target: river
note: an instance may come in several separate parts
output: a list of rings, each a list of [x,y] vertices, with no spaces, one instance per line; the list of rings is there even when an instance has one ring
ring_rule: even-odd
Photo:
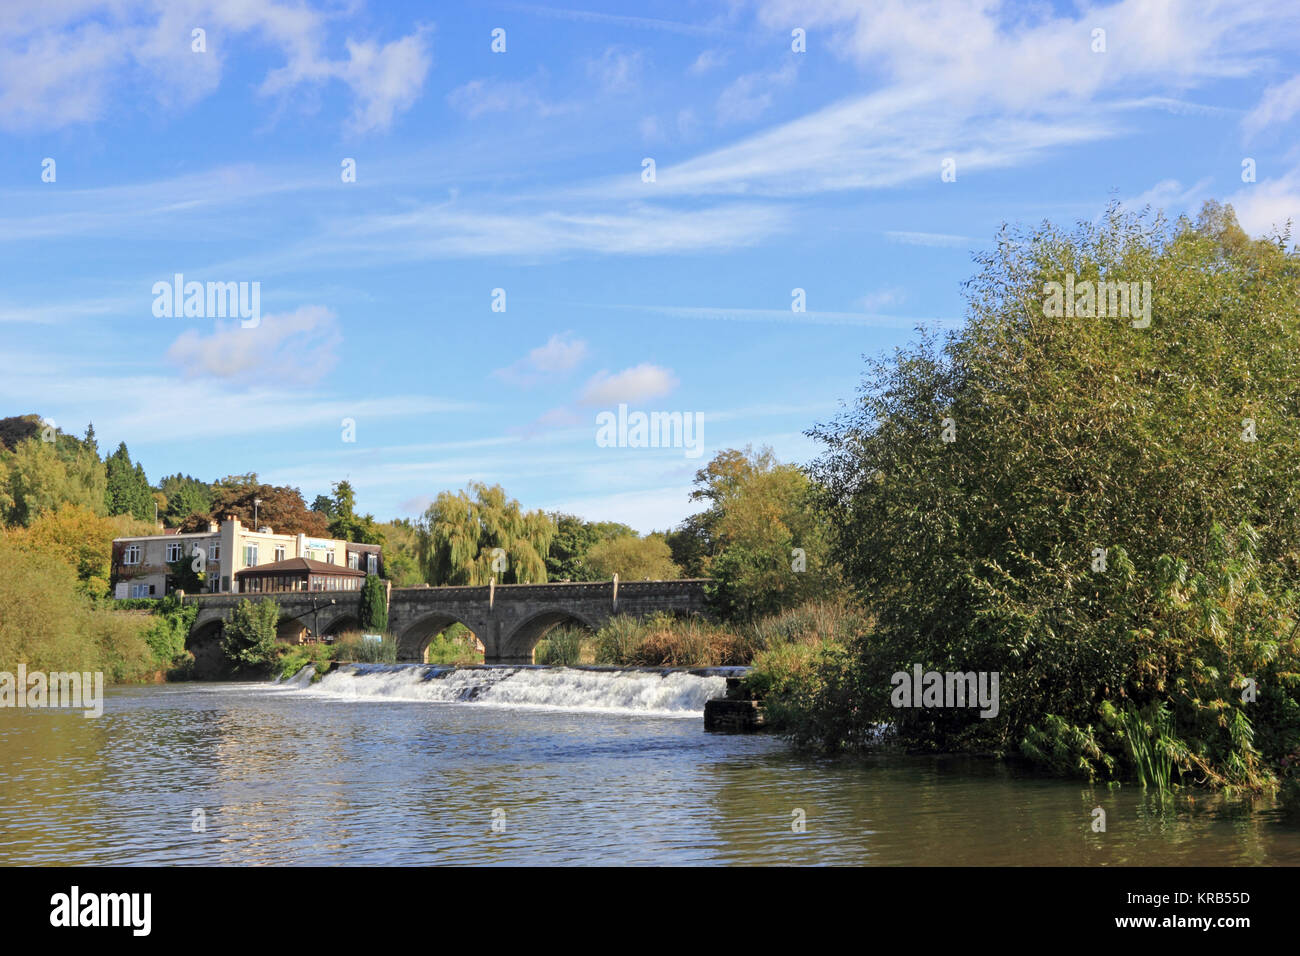
[[[413,666],[344,670],[319,682],[182,684],[109,688],[103,716],[87,720],[79,711],[6,710],[0,714],[0,864],[650,864],[1205,865],[1300,864],[1300,828],[1269,800],[1235,801],[1200,792],[1159,800],[1133,787],[1110,789],[1031,775],[996,762],[962,758],[879,757],[830,759],[799,754],[774,736],[717,736],[702,732],[702,704],[725,684],[720,676],[499,668],[443,672]],[[1094,833],[1095,807],[1106,813],[1106,830]]]

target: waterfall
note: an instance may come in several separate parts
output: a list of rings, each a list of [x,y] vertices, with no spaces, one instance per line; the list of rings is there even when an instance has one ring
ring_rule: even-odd
[[[701,717],[707,699],[724,695],[727,676],[737,676],[748,669],[720,667],[684,669],[509,666],[450,667],[427,665],[347,664],[330,671],[318,683],[310,683],[313,668],[308,667],[287,681],[277,682],[277,687],[296,693],[339,699],[412,701],[678,717]]]

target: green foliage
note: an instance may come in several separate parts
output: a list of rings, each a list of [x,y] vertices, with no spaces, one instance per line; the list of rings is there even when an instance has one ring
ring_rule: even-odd
[[[577,516],[555,512],[550,516],[556,528],[546,558],[548,581],[589,581],[607,579],[601,575],[593,572],[584,560],[593,547],[603,542],[622,537],[636,537],[635,530],[624,524],[613,522],[589,522]]]
[[[280,613],[278,604],[274,599],[265,598],[255,603],[246,597],[234,608],[222,631],[222,648],[228,659],[238,668],[262,669],[271,666],[279,657],[276,636]]]
[[[595,663],[606,665],[635,666],[705,666],[738,665],[747,663],[752,652],[742,635],[731,629],[693,617],[680,618],[661,613],[638,618],[628,615],[620,615],[612,618],[598,630],[591,640]]]
[[[1162,701],[1153,701],[1140,711],[1129,702],[1120,710],[1108,701],[1101,704],[1101,715],[1106,724],[1125,745],[1139,785],[1144,788],[1151,786],[1162,791],[1170,791],[1175,767],[1187,764],[1187,747],[1173,736],[1173,716],[1168,706]]]
[[[329,669],[335,649],[333,645],[319,644],[296,646],[285,646],[281,651],[281,656],[273,668],[276,676],[283,680],[291,678],[308,665],[315,667],[318,675]]]
[[[850,703],[862,722],[890,720],[905,744],[1002,752],[1027,742],[1044,754],[1046,714],[1075,729],[1098,726],[1105,703],[1131,702],[1157,741],[1142,772],[1155,781],[1166,755],[1201,783],[1261,786],[1274,775],[1276,757],[1258,754],[1254,740],[1282,748],[1273,719],[1287,719],[1297,695],[1294,590],[1300,571],[1300,408],[1295,399],[1300,369],[1300,257],[1279,243],[1246,239],[1226,207],[1208,206],[1197,224],[1131,216],[1114,209],[1101,221],[1065,234],[1049,224],[1022,234],[1005,230],[968,287],[970,321],[940,345],[932,338],[871,364],[856,403],[836,420],[809,432],[828,448],[811,470],[834,533],[834,555],[877,618],[873,640],[854,650],[862,696]],[[917,664],[940,670],[999,671],[1000,718],[982,721],[976,714],[890,713],[885,693],[891,673]],[[1134,329],[1126,319],[1047,318],[1043,309],[1045,283],[1077,278],[1150,282],[1155,297],[1150,328]],[[1131,760],[1132,727],[1116,749],[1120,727],[1095,734],[1108,755]],[[1239,687],[1246,676],[1269,690],[1268,708],[1241,704]],[[943,419],[953,419],[956,441],[942,441]],[[1255,420],[1258,441],[1242,440],[1247,418]],[[1162,704],[1170,710],[1170,727],[1152,717]],[[1105,570],[1093,570],[1099,553],[1110,556]]]
[[[365,641],[360,634],[346,636],[331,645],[330,658],[337,662],[395,663],[397,659],[397,644],[394,638],[386,636],[383,641]]]
[[[170,591],[183,591],[187,594],[194,594],[203,591],[207,572],[196,572],[193,568],[194,557],[183,554],[181,558],[173,562],[168,563],[167,585]]]
[[[155,503],[150,486],[142,466],[138,463],[132,463],[126,444],[122,442],[118,447],[104,462],[106,473],[105,505],[110,515],[129,515],[140,520],[153,519]]]
[[[17,545],[53,554],[75,569],[83,591],[93,596],[107,595],[110,572],[110,557],[113,538],[121,533],[116,523],[83,505],[65,503],[56,509],[44,512],[25,529],[16,529],[12,534]]]
[[[408,519],[397,519],[377,526],[382,538],[385,576],[392,582],[393,587],[412,587],[425,583],[418,561],[418,532]]]
[[[355,514],[355,492],[349,482],[345,480],[332,485],[332,498],[317,497],[313,505],[313,511],[321,511],[329,517],[328,534],[335,539],[364,544],[383,544],[384,540],[381,527],[370,514],[359,516]]]
[[[85,593],[74,568],[49,551],[20,545],[8,534],[0,533],[0,648],[0,670],[14,673],[21,662],[33,671],[103,671],[109,682],[139,679],[158,667],[145,636],[151,622],[147,615],[122,611],[106,601],[98,602]]]
[[[57,432],[53,442],[42,441],[40,435],[20,441],[12,451],[0,449],[0,516],[7,525],[29,526],[40,517],[66,504],[75,505],[99,515],[105,514],[106,478],[105,467],[94,450],[77,439]]]
[[[538,644],[534,651],[534,663],[557,666],[572,666],[582,663],[584,647],[589,635],[581,629],[560,626],[551,630]]]
[[[496,577],[499,583],[539,583],[548,580],[545,559],[554,530],[554,522],[542,511],[524,513],[516,500],[508,499],[502,487],[472,483],[466,491],[459,493],[442,492],[427,510],[418,525],[418,551],[421,568],[428,583],[438,585],[481,585]],[[495,549],[506,565],[504,571],[493,570]]]
[[[144,637],[150,648],[156,661],[161,665],[173,665],[186,657],[186,641],[199,609],[197,605],[182,605],[175,597],[168,597],[152,603],[154,618]]]
[[[818,510],[815,490],[801,469],[777,462],[769,449],[751,450],[724,450],[696,474],[692,498],[709,502],[709,509],[684,523],[667,539],[673,555],[692,573],[714,578],[708,593],[723,616],[736,620],[751,620],[836,593],[842,584],[837,569],[829,559],[830,535],[825,516]]]
[[[623,581],[654,580],[672,580],[680,577],[680,569],[673,563],[669,547],[661,536],[637,537],[633,535],[622,535],[597,542],[589,548],[583,559],[583,565],[593,580],[611,580],[616,572]]]
[[[1110,754],[1098,740],[1092,726],[1075,727],[1058,715],[1047,714],[1043,720],[1043,730],[1031,723],[1020,745],[1022,755],[1059,775],[1087,777],[1090,781],[1113,776],[1116,769],[1116,758]]]
[[[213,503],[213,494],[211,486],[200,480],[179,473],[162,478],[158,488],[166,498],[166,506],[163,512],[166,524],[170,527],[178,527],[193,515],[206,516],[211,512]]]
[[[387,591],[384,581],[376,575],[367,574],[360,595],[360,618],[363,630],[382,634],[387,630],[388,622]]]
[[[448,666],[467,666],[483,663],[483,655],[474,643],[469,630],[459,623],[454,623],[444,631],[434,636],[427,647],[424,660],[429,664]]]

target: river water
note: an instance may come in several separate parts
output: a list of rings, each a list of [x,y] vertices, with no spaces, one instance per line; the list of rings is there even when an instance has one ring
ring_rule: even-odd
[[[87,720],[78,710],[0,710],[0,864],[760,864],[949,865],[1000,864],[1213,865],[1300,864],[1300,827],[1268,800],[1250,804],[1199,793],[1159,801],[1132,787],[1113,790],[1035,776],[986,760],[947,758],[830,759],[801,755],[773,736],[715,736],[702,732],[702,703],[725,685],[722,676],[498,668],[452,671],[411,666],[346,669],[319,682],[187,684],[111,688],[102,717]],[[1095,807],[1105,810],[1106,832],[1093,832]]]

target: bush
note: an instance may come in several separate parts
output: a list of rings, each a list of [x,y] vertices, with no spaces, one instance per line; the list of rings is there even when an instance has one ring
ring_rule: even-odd
[[[276,638],[279,615],[279,605],[274,599],[265,598],[256,603],[246,598],[240,600],[223,628],[222,647],[228,659],[238,668],[266,669],[279,660],[279,648]]]
[[[192,624],[198,613],[198,605],[181,605],[177,599],[170,597],[154,603],[152,623],[144,635],[156,661],[162,666],[169,667],[182,662],[187,655],[186,643]]]

